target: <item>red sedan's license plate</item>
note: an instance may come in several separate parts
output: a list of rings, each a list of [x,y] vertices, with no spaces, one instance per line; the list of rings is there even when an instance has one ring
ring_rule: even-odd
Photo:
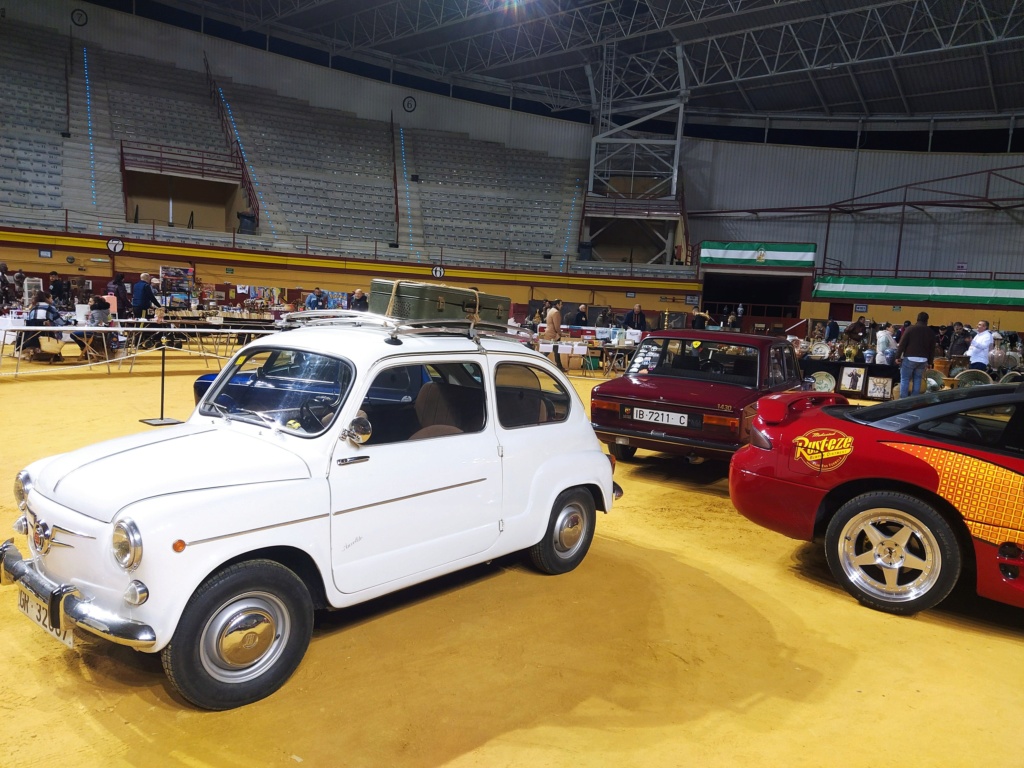
[[[665,424],[671,426],[684,427],[688,427],[688,414],[670,412],[634,407],[632,410],[632,418],[635,420],[653,423]]]
[[[23,588],[19,587],[18,598],[18,607],[27,617],[49,634],[54,637],[69,648],[74,648],[74,632],[70,629],[56,630],[50,626],[48,607]]]

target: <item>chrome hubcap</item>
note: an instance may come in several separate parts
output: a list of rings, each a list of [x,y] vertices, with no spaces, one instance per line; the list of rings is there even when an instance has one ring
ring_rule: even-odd
[[[284,603],[275,595],[265,592],[250,592],[233,598],[221,606],[213,615],[203,630],[200,648],[200,658],[205,671],[217,680],[227,683],[240,683],[255,679],[276,663],[287,644],[291,629],[290,615]]]
[[[566,558],[572,557],[582,544],[586,531],[586,517],[583,510],[576,504],[570,504],[560,511],[554,527],[554,548],[559,557]]]

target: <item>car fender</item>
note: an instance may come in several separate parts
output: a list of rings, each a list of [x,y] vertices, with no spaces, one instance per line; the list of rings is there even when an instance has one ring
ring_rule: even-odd
[[[602,497],[595,499],[595,506],[610,512],[613,498],[611,465],[606,454],[591,450],[560,454],[547,460],[533,476],[526,506],[520,513],[505,519],[507,536],[500,537],[496,546],[508,551],[513,551],[531,546],[541,540],[547,528],[554,501],[561,492],[569,488],[595,486]]]
[[[308,554],[320,570],[320,579],[329,601],[333,588],[323,580],[323,573],[330,571],[329,492],[326,478],[281,481],[240,488],[220,488],[166,495],[129,505],[114,520],[130,517],[139,528],[143,544],[143,560],[131,576],[145,584],[149,591],[148,601],[132,611],[131,619],[147,623],[154,629],[157,641],[151,651],[159,651],[170,641],[185,606],[196,589],[213,573],[226,563],[258,550],[270,547],[291,547]]]

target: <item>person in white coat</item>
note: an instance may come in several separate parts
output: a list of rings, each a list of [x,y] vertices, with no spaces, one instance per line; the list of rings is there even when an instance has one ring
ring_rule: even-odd
[[[967,353],[970,359],[970,369],[987,370],[989,362],[989,357],[993,344],[993,338],[992,334],[989,330],[989,324],[987,320],[982,320],[977,323],[977,333],[972,340],[968,348]]]

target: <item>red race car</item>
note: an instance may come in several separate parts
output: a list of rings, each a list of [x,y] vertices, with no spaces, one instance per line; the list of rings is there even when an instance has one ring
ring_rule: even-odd
[[[823,540],[828,564],[835,578],[849,593],[868,606],[891,613],[908,615],[934,606],[948,595],[963,574],[975,578],[978,595],[1024,608],[1024,394],[1024,386],[992,385],[942,391],[866,407],[853,407],[841,396],[829,393],[778,393],[759,400],[749,443],[732,457],[729,476],[731,501],[742,514],[758,524],[799,540]]]

